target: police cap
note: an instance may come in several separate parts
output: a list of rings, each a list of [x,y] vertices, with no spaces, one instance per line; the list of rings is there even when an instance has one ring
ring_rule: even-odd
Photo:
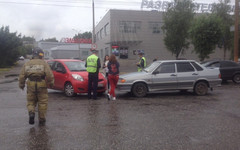
[[[93,53],[97,53],[99,51],[95,49],[91,49],[89,50]]]

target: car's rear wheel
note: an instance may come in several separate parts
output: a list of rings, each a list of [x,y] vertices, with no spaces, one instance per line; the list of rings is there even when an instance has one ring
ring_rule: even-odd
[[[240,74],[235,74],[233,77],[232,81],[239,84],[240,82]]]
[[[74,93],[74,89],[71,83],[69,82],[67,83],[66,83],[64,88],[64,92],[67,97],[72,97],[76,95],[76,93]]]
[[[202,96],[207,94],[208,92],[208,86],[206,82],[202,81],[201,81],[197,83],[196,84],[194,88],[194,91],[197,95]]]
[[[142,97],[146,96],[147,92],[147,88],[146,84],[142,83],[135,83],[132,88],[132,94],[137,97]]]

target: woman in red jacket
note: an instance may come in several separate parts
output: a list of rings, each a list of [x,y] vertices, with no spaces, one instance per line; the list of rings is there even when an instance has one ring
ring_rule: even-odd
[[[115,90],[119,77],[119,66],[120,66],[117,60],[116,61],[116,56],[113,54],[112,54],[109,59],[108,66],[108,79],[110,83],[110,90],[107,96],[108,96],[108,100],[110,100],[112,97],[112,100],[116,100]]]

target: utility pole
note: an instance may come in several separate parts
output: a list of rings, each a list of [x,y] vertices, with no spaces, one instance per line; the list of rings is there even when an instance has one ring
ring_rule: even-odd
[[[79,59],[80,61],[82,56],[81,55],[80,43],[80,39],[76,39],[76,41],[78,44],[79,55]],[[81,31],[75,30],[77,29],[72,29],[72,30],[77,32],[77,35],[81,34]]]
[[[93,23],[92,36],[92,43],[93,45],[96,41],[95,40],[95,19],[94,6],[94,0],[92,0],[92,7],[93,19]]]
[[[238,62],[238,58],[239,44],[239,0],[235,0],[235,25],[234,40],[234,61],[237,62]]]

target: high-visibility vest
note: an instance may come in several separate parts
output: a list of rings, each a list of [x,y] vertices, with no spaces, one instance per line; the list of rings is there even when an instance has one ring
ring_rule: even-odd
[[[94,73],[97,71],[97,64],[98,56],[94,55],[90,55],[87,59],[87,72]]]
[[[141,72],[144,67],[145,69],[146,65],[146,61],[145,57],[142,57],[139,62],[140,65],[143,58],[144,62],[144,65],[142,69],[142,67],[138,67],[138,72]]]

